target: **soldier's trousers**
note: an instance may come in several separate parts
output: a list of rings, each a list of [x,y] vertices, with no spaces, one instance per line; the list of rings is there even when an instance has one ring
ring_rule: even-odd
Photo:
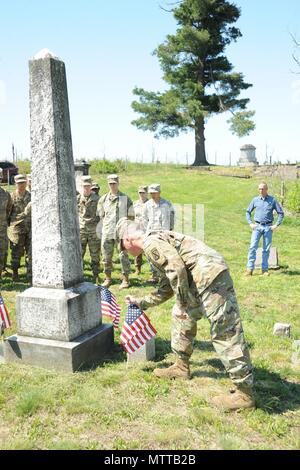
[[[8,244],[7,230],[6,226],[4,231],[1,226],[0,235],[0,271],[1,271],[5,268],[7,256]]]
[[[27,270],[27,275],[30,276],[32,275],[32,257],[31,236],[31,232],[24,233],[20,233],[14,237],[14,242],[10,241],[11,251],[11,265],[13,270],[20,268],[20,261],[22,256],[25,250],[25,262]]]
[[[113,262],[112,261],[113,256],[114,248],[116,241],[113,239],[105,239],[105,237],[102,241],[102,251],[104,266],[104,273],[109,276],[111,275]],[[119,255],[121,266],[122,274],[128,276],[131,271],[131,267],[129,258],[127,252],[121,251]]]
[[[184,320],[173,315],[172,328],[172,348],[175,353],[183,358],[190,357],[193,351],[193,341],[197,333],[197,321],[204,316],[209,320],[211,327],[211,335],[213,346],[235,385],[241,388],[247,388],[252,387],[253,383],[252,367],[248,347],[245,341],[238,305],[231,277],[228,271],[223,271],[201,295],[199,309],[190,310]]]
[[[82,251],[82,259],[84,258],[87,246],[88,246],[90,254],[91,260],[91,268],[94,276],[98,276],[100,269],[101,242],[101,241],[97,236],[95,228],[95,232],[88,232],[80,229],[80,236]]]
[[[142,265],[143,261],[143,255],[141,254],[137,256],[134,259],[134,261],[135,267],[140,269]]]

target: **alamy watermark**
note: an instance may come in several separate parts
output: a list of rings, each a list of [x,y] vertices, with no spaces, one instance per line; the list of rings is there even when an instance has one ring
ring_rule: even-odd
[[[179,232],[185,235],[193,237],[204,242],[204,229],[205,225],[204,218],[204,204],[174,204],[171,206],[167,204],[162,204],[161,206],[153,209],[148,218],[142,216],[138,221],[139,229],[146,233],[150,232],[163,230]],[[111,239],[115,239],[116,235],[115,230],[118,220],[129,215],[133,216],[132,207],[128,207],[128,201],[126,196],[120,196],[119,200],[117,213],[113,216],[109,215],[109,222],[107,225],[105,219],[101,220],[97,227],[96,231],[99,238],[104,235],[102,231],[104,225],[105,238]]]

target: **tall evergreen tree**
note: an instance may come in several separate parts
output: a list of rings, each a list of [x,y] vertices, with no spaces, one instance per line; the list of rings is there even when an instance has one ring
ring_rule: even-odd
[[[233,71],[233,66],[224,54],[225,47],[242,36],[240,30],[232,25],[240,17],[240,9],[234,4],[226,0],[182,0],[171,10],[179,26],[175,34],[167,36],[166,41],[153,52],[158,57],[163,73],[163,78],[169,85],[169,89],[164,92],[152,92],[136,87],[133,91],[134,95],[138,96],[139,100],[132,103],[133,110],[141,116],[132,122],[138,129],[155,132],[155,136],[173,137],[178,135],[180,131],[194,130],[195,136],[195,157],[194,166],[208,165],[205,152],[205,141],[204,132],[206,120],[212,115],[229,111],[234,115],[230,120],[232,132],[240,136],[248,134],[256,127],[251,119],[254,115],[254,111],[245,111],[249,98],[239,98],[241,90],[247,90],[251,85],[245,82],[242,74]]]

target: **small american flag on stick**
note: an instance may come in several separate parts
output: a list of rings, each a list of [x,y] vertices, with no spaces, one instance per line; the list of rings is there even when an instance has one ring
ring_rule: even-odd
[[[103,315],[113,319],[113,324],[114,328],[118,328],[119,323],[120,319],[120,313],[121,309],[119,305],[118,305],[114,296],[106,287],[100,286],[99,286],[101,298],[101,310]]]
[[[137,350],[142,346],[149,340],[156,335],[157,331],[155,329],[151,324],[149,319],[146,314],[142,311],[134,304],[129,305],[125,320],[123,325],[121,334],[120,339],[123,346],[127,353],[131,354]]]
[[[4,331],[4,329],[9,328],[10,328],[11,324],[9,317],[8,312],[6,308],[1,294],[0,295],[0,335],[2,335]]]

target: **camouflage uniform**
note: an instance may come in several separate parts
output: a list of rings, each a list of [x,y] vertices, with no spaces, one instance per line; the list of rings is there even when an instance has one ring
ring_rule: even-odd
[[[119,191],[116,195],[111,194],[110,192],[105,194],[99,199],[98,206],[98,210],[100,218],[103,222],[102,227],[102,250],[104,265],[104,272],[106,276],[111,276],[112,268],[112,261],[114,248],[116,241],[115,227],[118,221],[121,217],[127,216],[132,219],[134,218],[133,204],[130,198],[125,194]],[[130,263],[127,252],[123,251],[120,251],[119,256],[123,275],[128,276],[130,272]]]
[[[144,202],[140,200],[138,200],[133,203],[133,207],[135,216],[135,222],[142,224],[143,222],[143,217],[144,205],[148,200],[147,198]],[[141,253],[140,255],[134,258],[134,260],[135,266],[138,272],[140,272],[143,260],[143,256]]]
[[[193,342],[197,332],[197,321],[204,316],[209,320],[211,327],[211,336],[214,347],[234,383],[241,388],[251,388],[253,384],[252,366],[247,345],[245,341],[236,297],[231,278],[226,264],[222,256],[199,240],[174,232],[164,231],[166,232],[153,232],[145,236],[144,245],[144,251],[148,259],[160,273],[160,282],[157,291],[138,300],[142,309],[158,305],[175,295],[178,307],[187,313],[180,316],[173,315],[172,326],[172,349],[181,359],[189,359],[193,351]]]
[[[83,259],[88,245],[91,259],[91,266],[94,278],[97,278],[100,270],[100,262],[101,242],[96,233],[96,228],[100,219],[97,213],[97,205],[100,197],[91,192],[90,196],[78,195],[77,200],[79,214],[80,236],[82,251],[82,257]]]
[[[0,275],[6,264],[8,245],[7,229],[8,225],[8,220],[9,216],[12,206],[12,201],[10,193],[0,187]]]
[[[20,261],[25,249],[26,255],[25,259],[27,268],[27,275],[31,277],[32,268],[31,253],[31,206],[25,210],[31,199],[31,194],[25,189],[24,195],[19,195],[16,191],[12,195],[12,207],[10,215],[10,225],[8,231],[8,236],[10,241],[12,258],[11,262],[12,268],[15,272],[20,266]]]
[[[165,199],[161,198],[158,203],[151,199],[147,201],[144,207],[143,216],[143,226],[146,231],[149,232],[165,230],[173,230],[175,221],[175,212],[173,207],[171,203]]]

